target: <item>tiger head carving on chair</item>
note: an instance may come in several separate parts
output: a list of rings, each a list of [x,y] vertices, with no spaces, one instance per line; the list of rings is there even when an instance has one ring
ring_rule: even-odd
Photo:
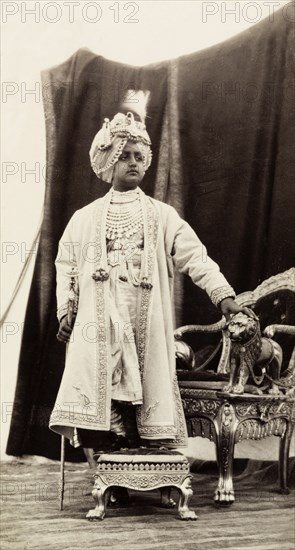
[[[267,385],[262,388],[272,394],[278,394],[280,393],[277,383],[279,381],[282,362],[282,350],[279,344],[273,340],[261,335],[259,320],[254,319],[241,312],[237,314],[232,315],[227,325],[227,333],[231,340],[231,347],[229,373],[230,375],[229,383],[223,387],[223,391],[229,393],[242,394],[245,390],[245,386],[250,375],[254,385],[260,387],[265,380]],[[257,393],[262,393],[262,389],[257,389]]]

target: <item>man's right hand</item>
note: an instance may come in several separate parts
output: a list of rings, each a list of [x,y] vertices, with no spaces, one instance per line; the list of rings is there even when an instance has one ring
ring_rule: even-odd
[[[58,333],[57,334],[57,339],[61,342],[66,343],[69,341],[71,333],[72,333],[72,328],[68,323],[67,315],[61,319]]]

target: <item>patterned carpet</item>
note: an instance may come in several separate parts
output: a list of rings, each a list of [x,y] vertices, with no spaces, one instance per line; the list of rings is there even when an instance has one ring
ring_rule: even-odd
[[[227,507],[216,507],[213,502],[213,495],[217,480],[216,465],[212,462],[195,461],[192,465],[194,493],[189,505],[200,516],[197,522],[183,522],[178,519],[176,510],[167,510],[159,507],[159,491],[145,493],[131,492],[132,501],[129,507],[109,508],[103,521],[93,523],[86,520],[84,515],[94,506],[91,494],[92,475],[86,464],[67,463],[64,510],[60,513],[58,497],[59,463],[52,461],[37,463],[18,460],[1,463],[2,492],[1,550],[73,550],[98,548],[102,550],[162,550],[210,550],[221,549],[244,550],[248,549],[263,550],[293,550],[295,542],[294,527],[295,461],[293,457],[289,465],[291,494],[280,495],[277,482],[277,464],[273,462],[262,462],[251,460],[236,460],[234,482],[237,502]]]

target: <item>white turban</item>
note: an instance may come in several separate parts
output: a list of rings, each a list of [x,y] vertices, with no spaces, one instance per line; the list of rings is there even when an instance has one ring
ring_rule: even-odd
[[[102,127],[93,140],[89,154],[92,168],[98,177],[107,182],[111,183],[114,167],[128,141],[137,143],[142,154],[144,170],[146,171],[150,165],[152,156],[151,147],[151,142],[143,122],[136,121],[133,114],[130,110],[127,114],[117,113],[111,121],[106,118]]]

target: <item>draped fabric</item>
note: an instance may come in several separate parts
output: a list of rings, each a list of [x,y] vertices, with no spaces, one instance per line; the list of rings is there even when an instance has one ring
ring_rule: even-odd
[[[253,288],[264,279],[291,267],[294,256],[294,146],[294,82],[293,78],[294,36],[292,22],[280,10],[274,14],[274,21],[267,19],[245,32],[217,46],[175,60],[142,67],[135,67],[109,61],[82,48],[63,64],[42,73],[47,136],[47,175],[43,222],[37,258],[26,313],[13,414],[7,451],[10,455],[37,454],[52,458],[59,458],[59,437],[48,429],[48,421],[63,373],[65,349],[55,338],[57,332],[54,261],[60,236],[74,211],[106,193],[110,186],[98,180],[90,166],[88,153],[93,138],[105,117],[113,117],[127,88],[151,90],[146,125],[152,142],[153,162],[145,177],[142,187],[146,194],[172,204],[194,229],[237,293]],[[190,280],[179,278],[175,287],[176,324],[214,321],[218,318],[218,313],[205,294],[193,285]],[[66,459],[81,460],[82,453],[67,447]]]

